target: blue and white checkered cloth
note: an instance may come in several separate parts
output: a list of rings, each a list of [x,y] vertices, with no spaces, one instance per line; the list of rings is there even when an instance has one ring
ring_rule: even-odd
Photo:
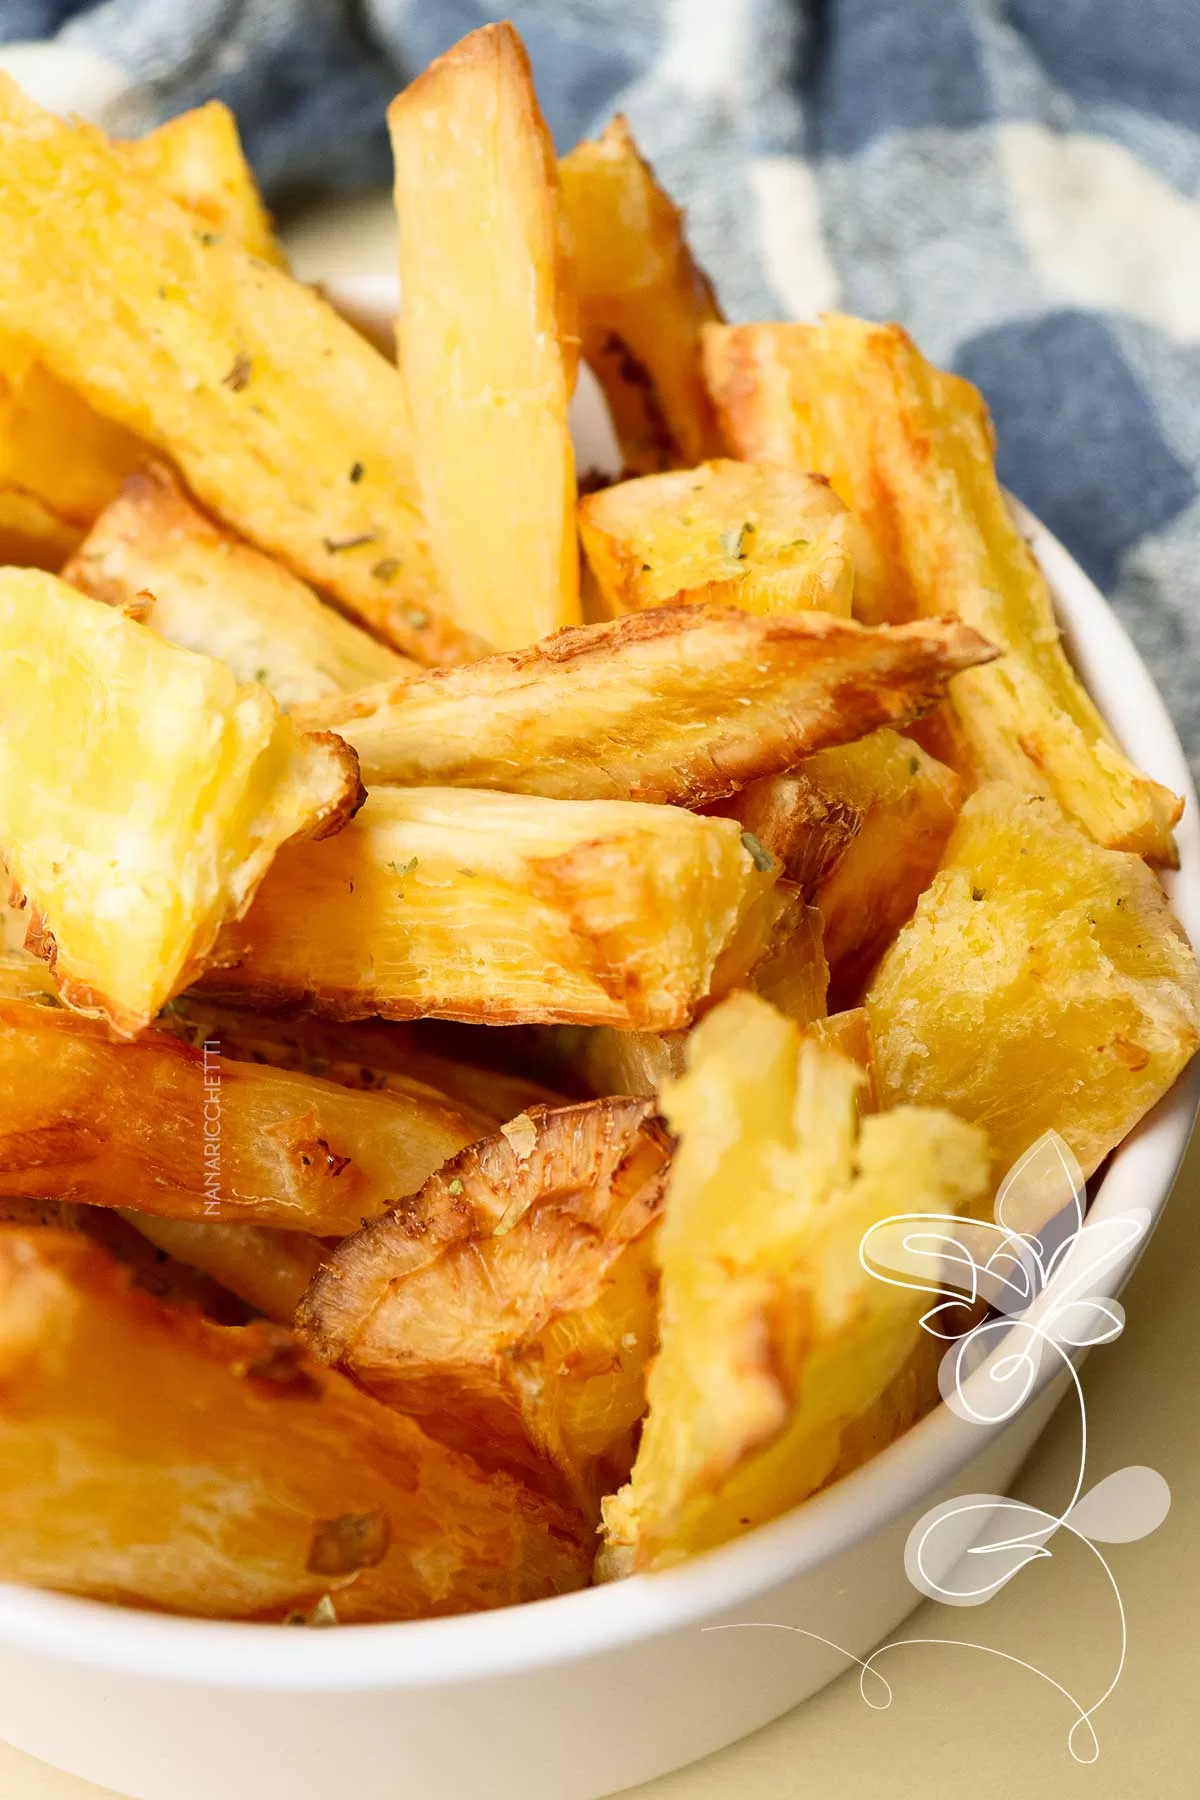
[[[978,382],[996,416],[1001,476],[1061,537],[1118,606],[1158,678],[1200,774],[1200,0],[529,0],[510,9],[531,53],[543,106],[561,149],[623,110],[666,184],[688,208],[690,236],[732,318],[802,316],[826,306],[904,322],[929,356]],[[311,183],[346,188],[387,179],[384,104],[407,77],[468,30],[499,14],[468,0],[111,0],[0,0],[0,61],[46,102],[132,132],[215,95],[232,105],[268,198]]]

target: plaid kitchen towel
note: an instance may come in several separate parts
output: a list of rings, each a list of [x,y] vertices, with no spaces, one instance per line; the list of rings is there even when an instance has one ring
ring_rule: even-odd
[[[804,315],[826,306],[904,322],[929,356],[978,382],[996,416],[1001,476],[1055,530],[1116,603],[1158,677],[1200,775],[1200,0],[530,0],[506,14],[463,0],[68,0],[0,0],[0,60],[46,103],[131,133],[214,95],[232,105],[269,198],[310,183],[346,188],[387,179],[383,107],[397,85],[464,33],[491,17],[512,16],[528,43],[546,116],[562,149],[622,109],[663,179],[688,209],[691,237],[732,318]]]

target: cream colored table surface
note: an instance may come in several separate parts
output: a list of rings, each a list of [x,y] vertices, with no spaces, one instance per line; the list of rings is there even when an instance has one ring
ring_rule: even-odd
[[[1147,1463],[1167,1477],[1174,1499],[1167,1520],[1151,1538],[1107,1550],[1127,1616],[1128,1652],[1122,1680],[1096,1720],[1101,1756],[1091,1768],[1073,1764],[1065,1742],[1074,1714],[1060,1693],[1018,1664],[962,1648],[915,1647],[894,1652],[886,1664],[895,1699],[887,1713],[867,1708],[852,1671],[777,1724],[692,1768],[635,1791],[638,1800],[899,1800],[968,1793],[977,1800],[1191,1800],[1200,1794],[1200,1735],[1196,1719],[1200,1669],[1200,1434],[1196,1416],[1200,1379],[1200,1140],[1190,1150],[1167,1215],[1123,1297],[1129,1323],[1117,1344],[1093,1352],[1085,1369],[1089,1482],[1129,1463]],[[964,1610],[924,1605],[896,1635],[971,1639],[1037,1665],[1088,1706],[1110,1681],[1121,1644],[1115,1597],[1086,1548],[1072,1542],[1024,1572],[987,1607]],[[308,279],[376,271],[390,266],[391,225],[387,203],[373,200],[312,217],[289,235],[296,271]],[[1015,1490],[1033,1503],[1056,1511],[1070,1498],[1079,1452],[1078,1412],[1071,1402],[1059,1410]],[[0,1745],[0,1800],[95,1800],[104,1792]]]

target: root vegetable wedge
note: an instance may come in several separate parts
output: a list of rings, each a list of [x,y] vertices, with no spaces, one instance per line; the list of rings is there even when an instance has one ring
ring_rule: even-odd
[[[165,191],[199,220],[241,245],[247,252],[284,270],[288,265],[244,153],[234,115],[224,103],[215,100],[177,115],[138,139],[118,141],[113,147],[127,167]]]
[[[1171,1085],[1200,1042],[1200,976],[1195,957],[1153,873],[1133,854],[1102,850],[1052,803],[1005,784],[988,784],[966,802],[932,883],[876,972],[866,998],[881,1102],[936,1102],[987,1126],[1002,1172],[1048,1129],[1058,1131],[1089,1175]]]
[[[153,1246],[177,1261],[202,1272],[268,1318],[289,1324],[327,1252],[322,1240],[306,1233],[231,1222],[209,1217],[192,1219],[171,1218],[124,1209],[119,1216]]]
[[[226,931],[204,990],[268,1007],[287,1003],[338,1018],[434,1016],[480,1023],[610,1023],[666,1031],[684,1025],[718,982],[735,985],[770,942],[786,895],[775,896],[775,865],[747,848],[735,822],[623,801],[557,801],[466,790],[379,788],[339,837],[281,857],[246,918]]]
[[[444,1615],[535,1599],[583,1585],[588,1552],[579,1519],[503,1475],[487,1474],[306,1356],[294,1336],[274,1325],[222,1327],[134,1290],[121,1267],[80,1235],[0,1227],[0,1578],[112,1602],[217,1618],[279,1620],[320,1607],[326,1619],[347,1623]]]
[[[137,607],[143,623],[171,643],[212,656],[232,669],[240,681],[260,681],[284,708],[413,673],[418,666],[374,638],[327,605],[283,565],[220,527],[191,502],[169,471],[159,465],[131,476],[63,570],[63,578],[94,598],[127,609]]]
[[[296,1321],[323,1359],[342,1365],[362,1385],[486,1467],[508,1469],[534,1485],[571,1498],[595,1520],[603,1488],[624,1479],[632,1460],[632,1432],[644,1409],[644,1366],[656,1343],[657,1278],[649,1243],[661,1206],[670,1146],[646,1101],[610,1099],[522,1115],[497,1136],[468,1149],[431,1178],[420,1194],[343,1243],[317,1277]]]
[[[889,723],[914,719],[938,703],[954,673],[996,654],[977,634],[960,626],[928,622],[875,630],[825,615],[754,619],[732,608],[672,606],[627,619],[566,630],[525,652],[487,658],[467,668],[433,672],[300,708],[295,719],[305,729],[335,731],[355,747],[366,782],[495,789],[573,800],[627,799],[700,806],[754,779],[792,766],[811,752]]]
[[[0,221],[7,250],[0,275],[0,328],[23,337],[58,380],[171,459],[197,497],[227,523],[333,597],[399,648],[428,663],[478,653],[437,611],[436,585],[416,488],[403,386],[399,373],[315,293],[211,230],[128,166],[126,159],[93,128],[66,123],[40,108],[6,77],[0,80]]]
[[[481,1040],[459,1031],[452,1045],[432,1046],[423,1027],[370,1019],[342,1023],[304,1015],[279,1018],[216,1003],[192,992],[172,1002],[169,1024],[186,1041],[198,1046],[208,1039],[220,1040],[224,1055],[316,1075],[353,1088],[425,1097],[431,1088],[466,1111],[501,1125],[533,1105],[561,1105],[565,1096],[522,1073],[519,1067],[494,1067],[482,1059],[500,1048],[492,1033],[484,1032]],[[0,992],[4,991],[5,959],[0,958]]]
[[[517,648],[579,619],[578,558],[574,524],[575,472],[567,419],[577,351],[574,293],[559,214],[553,147],[535,96],[525,48],[511,25],[502,22],[473,32],[432,64],[393,101],[389,113],[400,236],[401,310],[397,330],[399,360],[410,405],[420,492],[444,603],[459,626],[503,649]]]
[[[886,729],[811,756],[790,773],[755,782],[716,809],[742,822],[783,864],[786,873],[813,900],[823,920],[823,942],[830,969],[832,1004],[842,1007],[856,1003],[876,962],[913,911],[919,896],[931,880],[956,819],[961,798],[960,778],[910,739]]]
[[[0,1196],[32,1193],[188,1219],[260,1224],[342,1236],[422,1184],[445,1159],[495,1127],[491,1119],[414,1083],[408,1093],[355,1091],[332,1081],[225,1056],[219,1038],[194,1048],[164,1029],[151,1029],[132,1042],[114,1041],[100,1023],[30,1000],[0,1000]]]
[[[710,328],[705,342],[709,380],[731,443],[739,455],[769,457],[826,471],[838,493],[857,514],[874,546],[881,574],[866,573],[866,617],[956,616],[1005,650],[1002,662],[963,681],[931,732],[928,745],[972,786],[998,778],[1051,797],[1101,844],[1173,866],[1177,856],[1170,831],[1183,808],[1180,799],[1129,763],[1063,653],[1047,583],[1011,512],[994,473],[992,426],[981,396],[968,382],[930,366],[900,328],[829,314],[820,325],[758,325]]]
[[[660,1350],[648,1377],[649,1408],[629,1485],[604,1503],[606,1538],[600,1573],[657,1566],[722,1542],[778,1515],[824,1484],[838,1464],[846,1433],[893,1381],[917,1346],[927,1296],[875,1279],[859,1265],[859,1243],[867,1228],[899,1211],[954,1212],[986,1193],[989,1165],[984,1132],[944,1112],[911,1108],[861,1118],[856,1104],[863,1073],[750,995],[734,995],[709,1015],[690,1037],[685,1076],[662,1091],[663,1111],[678,1140],[656,1249],[661,1271]]]
[[[849,514],[824,478],[767,465],[718,460],[695,467],[618,483],[582,498],[578,510],[581,539],[605,610],[611,617],[677,602],[719,603],[763,615],[814,611],[850,616],[854,582]]]
[[[49,959],[68,1004],[105,1015],[122,1034],[136,1032],[201,969],[222,922],[243,912],[279,846],[293,836],[337,830],[361,797],[356,760],[341,739],[300,734],[261,687],[239,686],[231,672],[213,660],[168,646],[143,627],[41,571],[0,571],[0,851],[14,884],[33,907],[29,944]]]
[[[57,572],[89,526],[147,454],[141,439],[96,412],[86,401],[50,373],[27,341],[0,329],[0,500],[3,506],[5,560],[22,561],[23,537],[32,549],[44,544],[47,559],[36,564]]]
[[[721,451],[716,415],[703,381],[700,356],[700,327],[722,318],[712,287],[689,253],[682,215],[639,152],[623,115],[616,115],[598,140],[583,140],[558,162],[562,208],[570,229],[578,294],[582,354],[602,385],[628,472],[638,475],[698,462]]]

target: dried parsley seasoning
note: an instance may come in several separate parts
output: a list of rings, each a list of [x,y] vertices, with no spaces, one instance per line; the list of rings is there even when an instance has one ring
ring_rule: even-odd
[[[745,554],[745,539],[754,526],[748,521],[744,521],[739,526],[720,532],[720,546],[725,556],[733,560],[742,560]]]
[[[253,359],[243,351],[238,351],[230,368],[222,378],[222,383],[235,392],[241,392],[249,384],[253,370]]]
[[[340,538],[322,537],[322,543],[327,553],[335,554],[371,544],[376,542],[376,534],[367,532]]]
[[[765,872],[774,867],[775,859],[753,832],[744,829],[741,834],[741,843],[751,857],[756,871]]]

